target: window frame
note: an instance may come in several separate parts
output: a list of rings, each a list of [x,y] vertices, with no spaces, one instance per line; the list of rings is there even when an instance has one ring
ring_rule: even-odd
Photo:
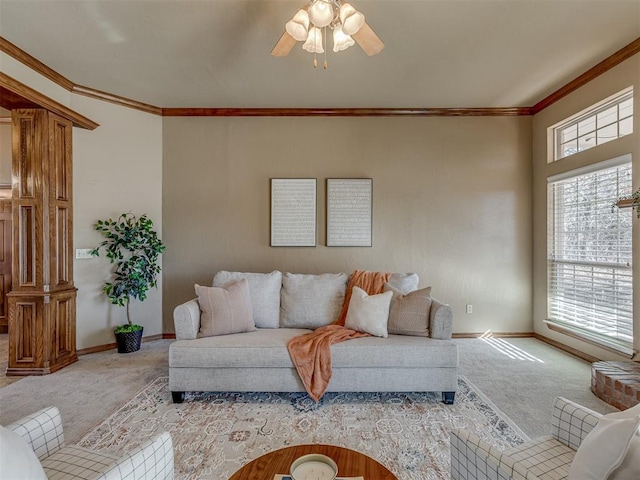
[[[553,150],[549,155],[548,163],[556,162],[595,147],[618,139],[633,133],[634,101],[634,91],[633,85],[605,99],[548,128],[550,129],[553,145]],[[616,120],[599,126],[599,115],[612,107],[616,107]],[[604,141],[600,141],[598,133],[604,129],[615,125],[616,135],[613,137]],[[580,149],[580,139],[585,137],[591,133],[596,143],[585,148]],[[622,118],[620,115],[620,105],[628,100],[632,101],[630,113]],[[562,147],[573,140],[576,144],[576,152],[563,156]],[[631,118],[631,132],[620,135],[620,129],[621,122]],[[580,131],[580,124],[593,119],[594,123],[593,129],[583,132]],[[571,127],[575,127],[575,136],[568,139],[563,138],[563,133]]]
[[[554,298],[553,281],[557,279],[557,265],[565,265],[569,259],[557,260],[552,256],[557,250],[557,237],[556,220],[559,215],[563,215],[564,210],[559,212],[556,210],[555,187],[558,183],[610,169],[628,165],[631,179],[633,166],[631,153],[625,155],[559,174],[547,178],[547,267],[547,310],[545,322],[549,328],[616,352],[631,356],[633,352],[633,312],[635,308],[633,302],[633,276],[632,251],[628,261],[623,265],[617,262],[598,262],[578,260],[570,262],[583,267],[597,267],[603,265],[607,268],[624,270],[629,272],[631,277],[629,290],[631,302],[631,340],[627,341],[589,328],[583,328],[589,321],[582,322],[583,326],[578,322],[567,321],[561,318],[553,318],[552,313]],[[632,211],[628,210],[618,212],[618,215],[629,215],[632,219]],[[630,231],[631,250],[633,247],[633,235]],[[604,321],[595,314],[595,321]],[[578,275],[574,281],[581,280]],[[615,208],[612,201],[611,209]],[[589,295],[597,296],[595,292]],[[581,305],[576,304],[576,310]],[[606,330],[606,323],[602,329]],[[633,227],[630,222],[629,229]],[[621,304],[616,303],[616,308]],[[586,203],[593,201],[589,199]],[[631,184],[629,180],[629,189]]]

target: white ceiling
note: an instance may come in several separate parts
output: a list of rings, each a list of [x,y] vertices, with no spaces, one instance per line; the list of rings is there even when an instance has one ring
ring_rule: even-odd
[[[77,84],[162,107],[309,107],[316,108],[363,107],[463,107],[524,107],[532,105],[640,36],[640,0],[350,0],[387,46],[378,56],[367,57],[357,45],[339,54],[328,53],[329,70],[313,69],[312,56],[297,45],[287,58],[275,58],[269,54],[288,22],[305,0],[0,0],[0,35]]]

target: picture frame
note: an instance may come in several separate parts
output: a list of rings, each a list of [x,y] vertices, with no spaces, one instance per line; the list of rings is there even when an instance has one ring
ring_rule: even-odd
[[[270,247],[315,247],[317,243],[317,229],[316,225],[317,211],[317,178],[271,178],[271,208],[270,231]]]
[[[328,178],[327,182],[326,209],[326,222],[327,246],[334,247],[340,246],[359,247],[372,247],[372,205],[373,183],[372,178]]]

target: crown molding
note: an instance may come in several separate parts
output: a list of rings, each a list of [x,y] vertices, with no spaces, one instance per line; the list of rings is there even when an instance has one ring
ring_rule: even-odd
[[[236,117],[245,116],[259,117],[298,116],[323,116],[364,117],[398,116],[411,117],[435,117],[490,116],[514,116],[531,115],[529,107],[523,108],[162,108],[162,115],[166,117],[186,116],[197,117],[227,117],[232,116]]]
[[[71,91],[74,93],[100,100],[134,109],[157,115],[162,115],[162,108],[148,104],[105,92],[87,87],[82,86],[75,84]]]
[[[596,78],[631,57],[640,52],[640,37],[639,37],[590,69],[562,87],[536,104],[531,109],[533,116]]]
[[[18,47],[4,38],[0,36],[0,50],[22,63],[36,72],[44,76],[55,83],[69,91],[71,91],[74,85],[74,83]]]
[[[32,108],[44,108],[71,121],[75,126],[91,130],[96,128],[100,125],[78,113],[14,79],[0,71],[0,106],[7,109]]]
[[[565,85],[531,107],[493,108],[325,108],[321,109],[305,108],[162,108],[141,102],[76,84],[41,62],[4,38],[0,36],[0,50],[69,91],[78,94],[157,115],[170,117],[175,116],[347,116],[355,117],[374,116],[444,117],[457,116],[525,116],[534,115],[631,57],[640,52],[640,38],[635,40],[570,82]]]
[[[4,38],[0,36],[0,51],[2,51],[53,82],[70,92],[127,107],[158,115],[161,115],[161,109],[157,107],[130,99],[76,84]]]

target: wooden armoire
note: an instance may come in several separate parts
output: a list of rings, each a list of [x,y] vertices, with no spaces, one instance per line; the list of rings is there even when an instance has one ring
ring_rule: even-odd
[[[72,187],[72,122],[45,109],[12,109],[12,174],[14,178],[12,192],[13,248],[11,291],[8,295],[9,309],[9,355],[7,375],[42,375],[51,373],[77,360],[75,323],[76,309],[76,289],[73,282]]]

